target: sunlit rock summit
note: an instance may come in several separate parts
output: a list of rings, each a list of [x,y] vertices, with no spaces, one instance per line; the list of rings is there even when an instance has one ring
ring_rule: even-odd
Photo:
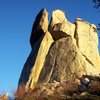
[[[46,9],[42,9],[37,16],[32,29],[30,40],[31,47],[32,49],[30,54],[23,68],[19,81],[19,85],[21,84],[25,85],[26,89],[30,89],[29,88],[33,89],[35,84],[38,83],[43,83],[54,82],[54,81],[58,82],[62,82],[67,80],[71,80],[76,81],[74,80],[78,79],[84,75],[96,75],[98,76],[100,72],[100,58],[98,50],[98,40],[97,29],[95,25],[82,20],[81,18],[77,18],[74,23],[69,22],[66,17],[63,11],[59,10],[56,10],[52,12],[50,23],[49,24],[48,17],[48,13]]]

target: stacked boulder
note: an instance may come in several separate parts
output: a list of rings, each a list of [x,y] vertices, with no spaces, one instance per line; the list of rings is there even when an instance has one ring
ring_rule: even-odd
[[[61,82],[69,80],[73,80],[74,82],[77,78],[78,79],[84,75],[96,75],[98,76],[100,72],[100,58],[98,50],[98,36],[96,30],[97,29],[95,25],[90,23],[86,22],[79,18],[76,19],[75,23],[72,23],[67,20],[65,15],[63,11],[59,10],[57,10],[53,11],[50,23],[49,24],[48,17],[48,12],[44,9],[43,8],[37,16],[35,21],[33,25],[30,41],[31,46],[32,50],[23,68],[19,81],[19,85],[21,84],[25,85],[26,89],[30,89],[29,88],[33,89],[35,84],[38,83],[47,83],[56,81],[57,82]]]

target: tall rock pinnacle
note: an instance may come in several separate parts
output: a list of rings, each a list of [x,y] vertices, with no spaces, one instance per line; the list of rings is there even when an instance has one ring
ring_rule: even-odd
[[[34,23],[33,26],[31,35],[30,40],[31,47],[33,47],[33,44],[37,41],[38,41],[41,36],[48,30],[48,14],[46,10],[47,9],[42,9],[39,14],[38,14]]]
[[[65,15],[63,11],[59,10],[57,10],[53,11],[50,23],[49,25],[48,18],[48,14],[46,10],[44,9],[43,8],[37,16],[35,21],[33,25],[30,41],[30,42],[32,49],[32,50],[23,68],[19,81],[19,85],[21,84],[25,85],[26,89],[33,89],[35,84],[38,83],[44,82],[48,83],[50,82],[59,81],[74,80],[78,79],[84,75],[96,75],[98,76],[100,72],[100,58],[98,50],[98,36],[96,30],[96,26],[93,24],[91,24],[82,20],[81,18],[77,18],[75,22],[76,23],[72,23],[67,20]]]

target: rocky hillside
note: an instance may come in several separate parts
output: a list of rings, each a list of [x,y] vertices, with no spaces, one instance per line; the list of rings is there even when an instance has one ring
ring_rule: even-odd
[[[15,95],[15,100],[100,100],[100,76],[98,77],[94,76],[96,77],[90,76],[82,76],[80,80],[74,81],[76,82],[69,80],[70,81],[57,82],[55,81],[51,83],[37,83],[34,88],[34,89],[26,91],[24,86],[22,84],[22,86],[20,85],[18,90]]]
[[[31,52],[23,68],[19,81],[19,86],[24,85],[26,89],[34,89],[35,85],[40,83],[42,84],[46,83],[61,82],[65,82],[69,80],[75,81],[80,80],[80,78],[86,75],[87,76],[98,76],[100,72],[100,58],[98,50],[98,39],[97,30],[96,26],[85,21],[80,18],[77,18],[74,23],[69,22],[66,17],[63,11],[59,10],[56,10],[52,12],[52,14],[50,22],[48,20],[48,13],[46,9],[42,9],[36,17],[36,19],[33,25],[33,26],[30,39],[31,48],[32,48]]]

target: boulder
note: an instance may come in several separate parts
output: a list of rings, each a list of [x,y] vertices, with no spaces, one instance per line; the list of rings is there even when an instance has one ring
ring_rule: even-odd
[[[82,21],[82,19],[80,18],[76,18],[76,21]]]
[[[52,12],[52,15],[50,23],[49,28],[54,26],[55,25],[59,23],[63,23],[65,21],[66,22],[67,21],[64,11],[60,10],[56,10]]]
[[[65,16],[64,11],[58,10],[54,10],[56,11],[53,11],[50,23],[49,28],[49,30],[52,35],[55,41],[56,40],[57,40],[61,38],[65,37],[69,35],[73,37],[74,37],[75,27],[76,26],[72,23],[71,23],[68,21],[67,20]]]

